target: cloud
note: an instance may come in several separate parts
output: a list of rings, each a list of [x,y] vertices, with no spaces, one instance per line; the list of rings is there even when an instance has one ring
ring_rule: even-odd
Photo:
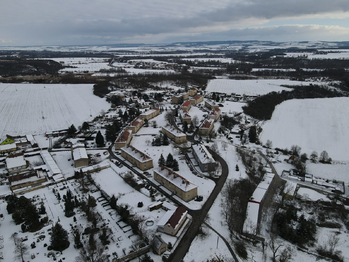
[[[345,0],[291,0],[248,0],[222,0],[218,1],[204,0],[180,0],[176,1],[154,0],[97,0],[93,1],[79,0],[70,1],[66,0],[57,1],[53,0],[30,0],[4,1],[0,13],[0,34],[3,39],[12,39],[13,45],[54,44],[107,44],[130,41],[151,42],[158,40],[165,42],[176,39],[186,39],[190,41],[195,38],[214,36],[232,39],[236,37],[245,38],[254,36],[260,39],[267,37],[271,40],[281,40],[281,36],[288,36],[280,31],[281,26],[271,27],[262,27],[269,21],[276,21],[286,19],[313,18],[332,17],[349,18],[349,1]],[[287,27],[288,32],[298,38],[307,36],[303,31],[312,32],[310,36],[315,36],[318,31],[314,27],[303,27],[296,25],[298,33]],[[346,28],[323,28],[327,34],[323,37],[335,37],[347,40],[342,33]],[[270,33],[269,36],[259,32]],[[201,40],[215,40],[211,38]]]

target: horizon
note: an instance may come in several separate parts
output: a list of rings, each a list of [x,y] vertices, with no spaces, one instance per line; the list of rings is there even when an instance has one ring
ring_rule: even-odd
[[[150,0],[146,2],[138,0],[124,1],[120,0],[116,1],[108,0],[88,2],[81,0],[77,0],[73,2],[63,2],[38,0],[33,2],[19,0],[15,2],[4,2],[0,11],[0,47],[6,46],[101,45],[131,43],[159,44],[182,42],[212,41],[218,39],[224,41],[232,39],[243,41],[254,39],[261,41],[287,42],[292,41],[349,41],[349,2],[345,0],[335,0],[331,2],[320,0],[306,0],[284,1],[266,0],[262,2],[254,0],[249,1],[235,0],[222,0],[214,2],[208,0],[176,1],[177,2]]]

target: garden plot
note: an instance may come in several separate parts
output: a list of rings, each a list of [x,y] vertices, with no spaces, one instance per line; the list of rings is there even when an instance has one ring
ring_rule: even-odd
[[[86,57],[88,58],[79,57],[81,58],[53,58],[52,60],[62,64],[62,65],[68,67],[60,70],[61,73],[65,72],[74,73],[92,73],[100,71],[102,69],[110,69],[109,62],[108,64],[108,59],[104,58],[92,58]]]
[[[77,127],[81,125],[83,121],[88,121],[100,114],[101,110],[107,110],[110,106],[106,101],[93,95],[92,84],[80,84],[76,85],[68,84],[6,84],[0,83],[0,121],[2,124],[0,127],[0,137],[4,137],[7,134],[15,135],[36,134],[42,134],[48,131],[63,129],[67,128],[73,124]]]
[[[19,225],[15,225],[11,217],[6,211],[6,202],[1,199],[0,208],[0,213],[4,214],[1,224],[1,231],[0,236],[6,240],[3,251],[4,261],[12,261],[14,256],[13,252],[14,248],[13,241],[9,238],[13,232],[19,232],[18,236],[28,240],[24,243],[29,246],[35,241],[35,248],[29,248],[29,257],[35,254],[35,261],[54,261],[53,257],[68,261],[73,261],[80,251],[74,248],[74,243],[73,230],[79,228],[82,233],[87,226],[91,226],[91,223],[87,221],[85,213],[76,208],[74,216],[68,218],[64,214],[64,206],[63,197],[69,188],[74,198],[76,196],[79,201],[87,199],[87,195],[81,193],[76,182],[64,182],[55,185],[28,193],[25,196],[32,199],[34,204],[39,206],[43,203],[45,208],[49,223],[39,231],[32,233],[28,232],[22,233]],[[97,205],[94,209],[99,215],[100,219],[97,225],[99,228],[104,224],[110,228],[111,232],[108,248],[105,252],[112,258],[116,256],[121,257],[130,252],[135,244],[141,239],[138,236],[133,234],[128,225],[118,223],[113,219],[113,215],[107,208],[97,201]],[[53,225],[58,221],[64,229],[68,231],[70,244],[69,248],[63,251],[62,253],[53,251],[50,259],[48,256],[51,252],[47,250],[47,246],[50,245],[50,237],[51,225]],[[81,234],[82,242],[87,244],[88,240],[88,235]],[[102,197],[98,190],[94,193],[90,194],[96,199]],[[77,219],[75,223],[74,217]]]
[[[216,79],[209,81],[207,85],[206,92],[215,92],[227,94],[229,95],[233,93],[234,94],[253,96],[257,96],[266,94],[272,92],[280,92],[284,90],[290,91],[291,89],[280,86],[283,85],[309,85],[311,82],[306,82],[292,81],[284,79],[279,79],[275,80],[271,79],[242,80]]]

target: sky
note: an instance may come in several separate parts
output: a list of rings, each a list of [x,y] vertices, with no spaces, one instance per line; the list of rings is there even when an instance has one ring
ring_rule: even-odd
[[[0,46],[62,45],[101,45],[127,43],[144,43],[149,44],[200,41],[248,40],[261,40],[282,42],[291,41],[349,41],[349,0],[343,0],[197,0],[61,0],[13,0],[2,1],[0,12]]]

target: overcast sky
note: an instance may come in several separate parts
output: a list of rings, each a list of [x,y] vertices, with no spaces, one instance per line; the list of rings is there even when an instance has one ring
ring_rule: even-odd
[[[166,43],[190,41],[243,40],[296,41],[349,41],[349,0],[198,0],[59,0],[10,0],[1,2],[0,15],[0,46],[51,45],[91,45],[123,43]]]

